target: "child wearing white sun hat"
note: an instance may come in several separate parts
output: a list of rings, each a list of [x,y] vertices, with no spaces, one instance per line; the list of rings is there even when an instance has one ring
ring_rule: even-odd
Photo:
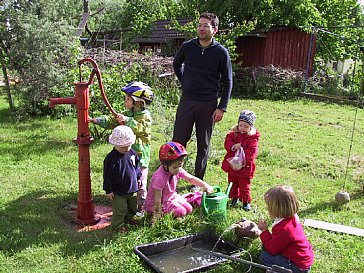
[[[137,211],[137,203],[138,181],[140,179],[139,158],[136,152],[130,147],[134,144],[136,137],[131,128],[125,125],[121,125],[114,128],[111,135],[109,137],[109,143],[115,146],[113,150],[108,154],[104,160],[103,179],[103,188],[105,191],[108,198],[112,200],[113,208],[113,213],[111,225],[113,229],[118,229],[123,232],[128,231],[124,224],[131,220]]]

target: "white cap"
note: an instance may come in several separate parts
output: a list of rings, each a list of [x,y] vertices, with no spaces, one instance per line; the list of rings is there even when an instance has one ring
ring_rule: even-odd
[[[135,143],[136,136],[135,135],[130,127],[123,125],[121,125],[114,128],[111,135],[109,137],[109,143],[113,145],[120,146],[130,146]]]

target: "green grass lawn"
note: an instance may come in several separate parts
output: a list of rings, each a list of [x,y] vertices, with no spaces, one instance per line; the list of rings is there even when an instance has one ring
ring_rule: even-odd
[[[364,228],[364,201],[363,184],[357,178],[364,175],[364,109],[358,110],[350,161],[348,171],[347,164],[355,112],[355,107],[333,105],[303,100],[279,102],[232,99],[223,121],[216,125],[213,137],[208,168],[205,180],[212,185],[220,185],[224,190],[227,186],[227,176],[220,167],[224,154],[223,141],[228,130],[236,121],[241,109],[251,109],[257,114],[256,126],[261,133],[256,174],[252,184],[253,210],[245,213],[241,208],[229,209],[227,221],[214,225],[205,221],[199,208],[180,222],[168,216],[152,227],[147,223],[139,227],[132,227],[127,235],[113,233],[107,229],[90,232],[75,232],[70,222],[68,207],[77,203],[78,185],[78,151],[72,141],[77,135],[76,118],[69,117],[59,120],[44,118],[17,122],[8,111],[5,97],[1,96],[0,102],[0,272],[150,272],[133,252],[133,246],[174,238],[207,230],[220,234],[231,224],[243,217],[256,221],[262,215],[268,219],[262,196],[267,189],[276,184],[287,184],[293,186],[300,201],[301,209],[299,214],[302,221],[307,218],[360,228]],[[364,241],[361,237],[305,227],[305,232],[315,251],[315,261],[311,272],[364,272]],[[175,108],[165,106],[157,99],[150,109],[154,118],[150,175],[158,166],[158,150],[160,145],[171,138]],[[102,161],[112,146],[105,142],[94,142],[90,148],[91,160],[92,191],[95,204],[109,205],[102,190]],[[259,239],[251,241],[237,241],[232,231],[224,234],[223,238],[235,243],[250,253],[254,262],[258,262],[258,257],[261,246]],[[232,262],[227,262],[212,269],[211,272],[248,272],[249,266]],[[340,207],[334,201],[334,195],[344,187],[351,197],[351,203]],[[187,148],[190,154],[185,166],[188,171],[193,172],[193,163],[195,142],[193,138]],[[180,192],[185,191],[185,183],[181,183]],[[263,272],[254,268],[249,272]]]

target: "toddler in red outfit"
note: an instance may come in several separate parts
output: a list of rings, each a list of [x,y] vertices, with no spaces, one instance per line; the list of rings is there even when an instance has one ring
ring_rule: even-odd
[[[228,173],[228,182],[232,182],[233,184],[228,197],[231,198],[230,206],[235,206],[239,200],[243,202],[243,209],[249,211],[251,208],[250,204],[252,200],[250,190],[251,181],[254,175],[256,166],[255,161],[258,151],[258,143],[260,136],[259,131],[254,127],[254,123],[256,116],[251,110],[243,110],[240,114],[236,125],[230,130],[225,139],[224,146],[227,152],[222,164],[222,169]],[[231,164],[237,152],[240,152],[240,160],[235,161],[241,164]]]

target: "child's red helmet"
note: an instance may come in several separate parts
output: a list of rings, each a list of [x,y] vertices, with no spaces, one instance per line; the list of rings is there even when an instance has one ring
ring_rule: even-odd
[[[187,152],[184,146],[181,144],[180,143],[171,141],[164,144],[160,147],[159,153],[159,157],[160,161],[164,162],[165,161],[172,161],[177,159],[183,156],[187,156]]]

